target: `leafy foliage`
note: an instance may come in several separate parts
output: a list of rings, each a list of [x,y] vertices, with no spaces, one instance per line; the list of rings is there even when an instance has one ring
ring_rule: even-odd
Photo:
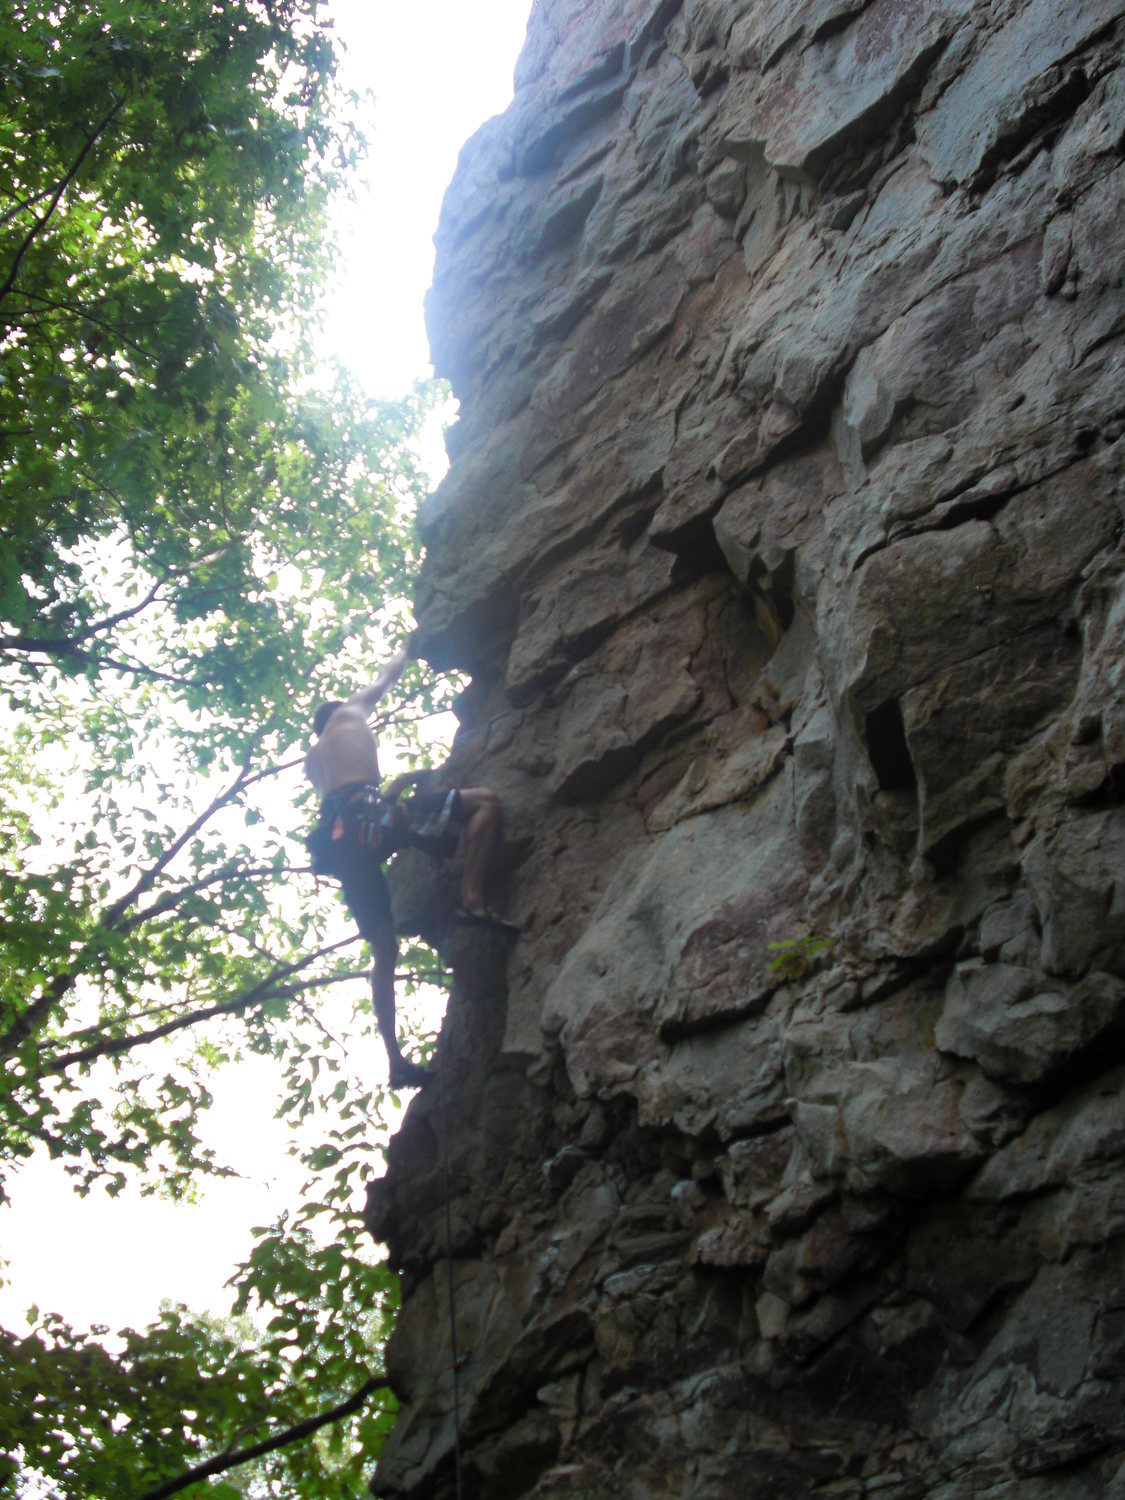
[[[317,0],[14,1],[0,18],[0,682],[9,709],[0,732],[0,1123],[8,1166],[45,1148],[77,1185],[192,1195],[202,1175],[228,1172],[199,1129],[215,1071],[252,1052],[276,1056],[308,1180],[302,1200],[264,1229],[236,1281],[236,1320],[222,1325],[171,1307],[155,1327],[106,1340],[37,1314],[26,1337],[0,1336],[0,1497],[45,1474],[56,1497],[140,1496],[221,1450],[251,1448],[365,1392],[362,1403],[300,1445],[284,1445],[212,1485],[211,1494],[354,1495],[391,1417],[378,1352],[397,1297],[393,1277],[360,1250],[355,1193],[380,1152],[389,1097],[355,1072],[348,1041],[370,1031],[369,994],[358,946],[333,932],[333,902],[309,872],[293,824],[311,819],[298,767],[313,704],[369,680],[404,625],[416,549],[411,520],[423,484],[415,447],[436,393],[420,388],[398,403],[369,402],[341,371],[325,376],[310,350],[314,315],[330,260],[324,213],[363,148],[335,82],[336,52]],[[421,730],[453,692],[408,670],[388,705],[386,732],[397,753],[425,760]]]
[[[767,948],[778,955],[768,964],[768,971],[778,975],[783,981],[792,982],[801,979],[815,964],[819,955],[833,946],[833,939],[823,935],[812,934],[794,938],[768,943]]]
[[[47,1474],[64,1494],[139,1496],[157,1486],[164,1477],[193,1467],[201,1439],[212,1444],[218,1437],[241,1445],[264,1424],[297,1420],[301,1405],[288,1363],[243,1320],[225,1322],[189,1316],[183,1308],[166,1307],[158,1323],[141,1334],[124,1329],[110,1354],[99,1337],[73,1333],[57,1316],[41,1316],[33,1333],[20,1340],[0,1331],[0,1438],[8,1452],[22,1452],[25,1472]],[[393,1401],[383,1389],[346,1429],[333,1431],[322,1449],[301,1450],[225,1481],[228,1493],[241,1495],[274,1481],[306,1483],[305,1493],[324,1493],[314,1487],[325,1480],[326,1458],[334,1463],[336,1483],[347,1485],[349,1477],[340,1467],[350,1447],[378,1445],[393,1414]],[[15,1480],[18,1464],[0,1456],[0,1484]],[[318,1370],[318,1390],[331,1397],[334,1376]],[[376,1336],[385,1333],[392,1306],[385,1302]]]
[[[284,397],[297,322],[311,307],[325,257],[320,232],[327,193],[359,149],[333,92],[334,52],[309,0],[214,6],[204,0],[38,4],[16,2],[0,28],[0,179],[10,185],[0,230],[0,320],[4,331],[0,418],[4,509],[0,615],[38,640],[90,641],[91,599],[68,547],[122,533],[188,619],[199,619],[253,576],[245,542],[258,517],[281,510],[295,470],[328,460],[338,471],[349,462],[324,413],[311,406],[296,423]],[[245,596],[235,616],[257,635],[268,613]],[[319,509],[339,502],[339,477],[324,487]]]

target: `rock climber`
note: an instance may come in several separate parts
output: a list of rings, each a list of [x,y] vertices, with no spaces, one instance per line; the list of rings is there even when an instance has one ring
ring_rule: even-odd
[[[484,898],[484,875],[499,835],[500,805],[495,791],[481,787],[458,790],[420,791],[403,798],[403,788],[426,773],[405,774],[381,791],[377,743],[367,716],[402,673],[411,653],[407,644],[396,651],[371,684],[346,700],[321,703],[313,717],[315,740],[305,758],[305,770],[320,799],[319,820],[307,840],[314,871],[339,878],[346,904],[373,953],[372,987],[375,1018],[388,1053],[391,1088],[418,1087],[430,1077],[429,1071],[403,1057],[395,1032],[395,970],[399,951],[382,864],[401,847],[419,847],[437,856],[451,855],[464,835],[464,860],[458,921],[514,934],[516,929],[488,910]]]

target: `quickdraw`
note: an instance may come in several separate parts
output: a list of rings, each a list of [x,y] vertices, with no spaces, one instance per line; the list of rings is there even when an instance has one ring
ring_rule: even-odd
[[[396,801],[381,797],[374,786],[366,786],[361,795],[357,828],[357,842],[364,847],[374,848],[382,844],[395,828]],[[342,822],[338,821],[342,836]],[[333,837],[337,837],[334,828]]]

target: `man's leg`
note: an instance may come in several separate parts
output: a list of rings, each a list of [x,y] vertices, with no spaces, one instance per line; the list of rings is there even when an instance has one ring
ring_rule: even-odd
[[[496,847],[500,823],[500,804],[498,795],[489,788],[462,789],[459,794],[464,825],[465,851],[461,896],[463,908],[471,915],[485,910],[484,891],[484,878],[489,860]]]
[[[392,918],[390,896],[377,854],[369,848],[356,845],[348,849],[349,856],[340,872],[345,901],[362,934],[370,945],[373,957],[372,980],[373,1007],[378,1028],[388,1055],[391,1088],[418,1087],[430,1077],[427,1071],[403,1058],[398,1045],[395,1024],[395,974],[398,957],[398,944]]]
[[[370,939],[373,955],[372,984],[373,1004],[377,1025],[388,1055],[390,1084],[392,1088],[418,1087],[430,1077],[427,1070],[403,1057],[398,1044],[395,1022],[395,976],[398,954],[397,939],[391,922],[382,921],[373,929]]]

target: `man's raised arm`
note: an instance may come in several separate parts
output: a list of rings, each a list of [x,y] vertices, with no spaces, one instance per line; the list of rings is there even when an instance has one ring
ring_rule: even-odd
[[[409,645],[405,644],[397,650],[370,685],[347,700],[349,706],[359,707],[366,717],[385,693],[400,677],[409,658]]]

